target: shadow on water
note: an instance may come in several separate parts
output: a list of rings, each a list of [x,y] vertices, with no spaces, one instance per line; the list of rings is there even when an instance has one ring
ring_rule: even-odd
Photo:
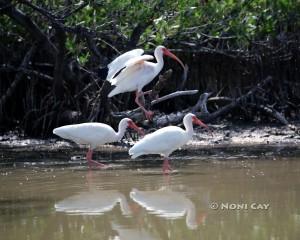
[[[110,163],[114,166],[106,170],[88,170],[85,160],[81,157],[85,154],[79,149],[72,151],[34,153],[9,150],[2,151],[2,160],[8,156],[8,164],[0,169],[0,236],[6,236],[6,240],[19,239],[56,239],[76,240],[85,239],[128,239],[133,240],[146,239],[296,239],[300,234],[300,172],[299,149],[294,147],[278,147],[262,146],[243,148],[221,148],[179,151],[175,153],[172,162],[175,171],[170,175],[164,176],[161,171],[162,161],[158,158],[148,157],[133,161],[121,154],[122,158],[114,156],[112,160],[107,160],[102,153],[96,154],[96,158]],[[17,162],[14,168],[10,163],[13,159]],[[269,206],[265,209],[257,208],[257,206]]]

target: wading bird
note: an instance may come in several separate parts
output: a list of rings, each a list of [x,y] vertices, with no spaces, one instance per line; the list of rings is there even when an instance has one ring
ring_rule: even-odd
[[[166,173],[170,171],[171,169],[169,162],[169,156],[171,153],[185,144],[190,140],[191,140],[194,132],[193,127],[193,123],[207,128],[209,127],[201,121],[192,113],[188,113],[183,119],[183,123],[185,128],[185,130],[179,127],[175,126],[170,126],[162,128],[152,133],[147,135],[142,139],[136,143],[133,147],[129,149],[129,153],[133,159],[141,155],[150,154],[159,154],[164,157],[163,172]]]
[[[137,131],[138,133],[143,134],[143,132],[130,118],[125,118],[120,121],[118,128],[118,132],[115,132],[113,128],[107,124],[101,123],[85,123],[69,125],[64,126],[53,129],[53,133],[65,139],[71,140],[79,144],[90,145],[86,156],[87,162],[88,160],[89,168],[93,164],[99,167],[105,167],[105,164],[100,163],[96,161],[92,160],[93,149],[94,149],[98,146],[108,143],[120,141],[123,137],[127,128],[128,127]]]
[[[159,73],[163,69],[164,63],[163,56],[165,55],[170,57],[174,59],[179,62],[182,67],[185,68],[181,60],[172,53],[164,46],[157,46],[154,53],[157,63],[147,61],[155,58],[150,55],[141,55],[145,52],[141,49],[136,49],[125,53],[118,57],[108,65],[109,72],[108,70],[107,80],[116,87],[108,94],[108,97],[111,97],[121,93],[135,91],[136,95],[135,100],[136,104],[143,110],[147,119],[151,119],[153,115],[153,112],[147,111],[143,105],[139,100],[140,97],[151,92],[152,91],[144,92],[142,91],[143,87],[152,81]]]

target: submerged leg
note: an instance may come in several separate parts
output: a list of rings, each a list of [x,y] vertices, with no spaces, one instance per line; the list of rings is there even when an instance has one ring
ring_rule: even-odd
[[[89,149],[86,155],[86,158],[88,162],[89,167],[90,169],[92,165],[96,165],[98,168],[102,168],[106,166],[107,165],[98,162],[94,160],[92,160],[93,150],[91,149]]]
[[[163,168],[161,169],[163,169],[163,173],[165,174],[169,174],[172,170],[172,169],[169,162],[169,158],[167,157],[165,157],[164,160],[163,164]]]
[[[141,93],[137,91],[136,92],[136,96],[135,101],[138,106],[142,109],[147,119],[150,120],[152,119],[154,113],[152,111],[148,111],[144,108],[143,104],[141,104],[139,100],[140,96],[143,96],[144,94],[145,93]]]

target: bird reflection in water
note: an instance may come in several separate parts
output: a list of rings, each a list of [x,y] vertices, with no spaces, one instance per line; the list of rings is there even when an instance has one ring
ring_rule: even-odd
[[[170,220],[177,219],[185,219],[187,228],[191,230],[197,229],[199,225],[205,221],[206,213],[197,213],[195,205],[186,195],[182,190],[182,186],[174,185],[170,184],[172,176],[170,175],[163,176],[164,183],[160,182],[163,186],[159,190],[149,191],[141,191],[134,187],[128,194],[121,193],[117,190],[98,190],[96,185],[97,181],[93,176],[93,171],[89,171],[86,176],[88,189],[60,201],[55,204],[55,208],[56,212],[62,212],[68,215],[104,215],[112,214],[112,211],[119,203],[122,215],[126,217],[126,221],[119,216],[104,218],[107,223],[104,233],[102,228],[95,228],[91,234],[95,234],[98,230],[109,239],[128,239],[132,240],[143,239],[164,239],[169,234],[173,234],[173,230],[166,226],[159,226],[156,221],[150,224],[157,227],[157,231],[160,232],[159,236],[152,231],[149,227],[149,218],[145,218],[145,213],[142,208],[146,209],[147,214],[154,214],[164,219]],[[99,218],[90,218],[90,220],[99,222]],[[180,187],[179,191],[174,189]],[[131,199],[129,202],[129,196]]]
[[[194,204],[191,200],[186,197],[184,193],[180,192],[176,192],[166,187],[162,187],[162,188],[156,191],[141,191],[137,189],[133,188],[130,193],[130,198],[151,213],[167,219],[177,219],[182,218],[186,215],[186,224],[189,229],[197,229],[198,225],[203,223],[206,217],[206,213],[196,214],[196,209]]]
[[[99,190],[92,187],[92,173],[90,170],[87,174],[87,178],[89,190],[84,191],[60,201],[55,204],[55,208],[56,212],[64,212],[69,214],[88,215],[100,215],[110,211],[119,203],[121,211],[123,215],[131,215],[131,211],[126,198],[125,195],[116,190]]]
[[[130,209],[125,196],[117,191],[113,190],[95,190],[89,191],[82,192],[78,194],[67,198],[55,204],[55,210],[58,212],[64,212],[70,214],[99,215],[112,210],[118,203],[120,203],[120,207],[123,215],[130,215],[131,213]]]

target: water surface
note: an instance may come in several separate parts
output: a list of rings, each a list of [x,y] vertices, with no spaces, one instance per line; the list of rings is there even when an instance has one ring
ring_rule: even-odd
[[[297,156],[287,157],[251,158],[240,157],[221,159],[215,156],[206,159],[195,156],[187,161],[177,156],[173,164],[177,171],[169,176],[161,175],[160,161],[147,167],[125,167],[126,163],[121,162],[118,167],[104,171],[98,170],[88,170],[85,165],[69,167],[46,167],[31,165],[16,168],[4,167],[0,169],[0,239],[13,240],[30,240],[45,239],[49,240],[118,239],[219,239],[300,239],[300,160]],[[256,209],[267,205],[266,209]]]

